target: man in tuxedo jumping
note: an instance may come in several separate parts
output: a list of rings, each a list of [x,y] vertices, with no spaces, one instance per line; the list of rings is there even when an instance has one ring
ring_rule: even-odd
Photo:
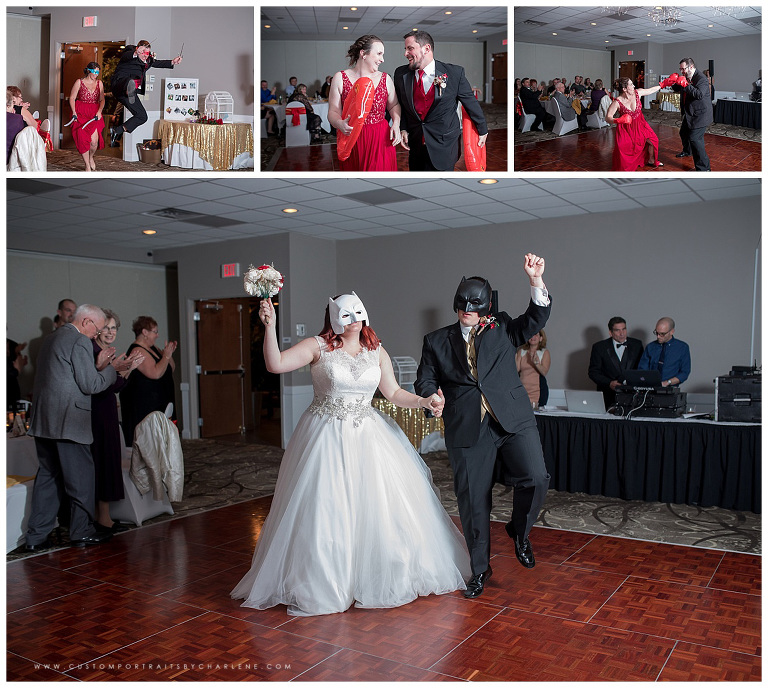
[[[495,462],[498,456],[514,486],[513,509],[506,531],[513,540],[517,558],[525,568],[534,567],[535,560],[528,536],[544,502],[549,482],[536,423],[528,395],[519,378],[515,362],[515,350],[545,326],[550,313],[550,299],[542,278],[545,259],[528,253],[523,264],[531,286],[531,299],[526,312],[514,319],[503,311],[491,316],[491,287],[483,277],[463,278],[454,297],[454,307],[459,321],[425,336],[415,389],[421,396],[437,393],[445,397],[443,416],[447,449],[452,468],[462,527],[469,551],[473,575],[464,594],[468,598],[479,597],[492,573],[490,562],[490,518]]]
[[[408,64],[397,68],[394,77],[396,93],[402,111],[401,126],[403,147],[409,151],[409,171],[452,171],[460,156],[459,142],[462,131],[457,109],[459,101],[476,125],[479,136],[478,147],[484,147],[487,136],[487,124],[480,106],[465,75],[463,67],[437,61],[434,57],[434,41],[426,31],[416,31],[405,35],[405,54]]]

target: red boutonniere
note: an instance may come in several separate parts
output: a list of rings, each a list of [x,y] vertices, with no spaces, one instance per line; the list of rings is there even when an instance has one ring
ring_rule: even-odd
[[[494,316],[482,316],[479,320],[480,325],[482,329],[487,328],[492,329],[497,328],[498,324]]]
[[[441,89],[445,88],[447,81],[447,74],[438,75],[436,74],[433,82],[435,87],[438,91],[438,95],[441,95]]]

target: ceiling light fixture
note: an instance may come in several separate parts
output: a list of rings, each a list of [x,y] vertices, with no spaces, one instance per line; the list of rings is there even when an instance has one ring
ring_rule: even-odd
[[[732,16],[740,14],[746,10],[746,6],[712,6],[711,8],[713,11],[715,16]]]
[[[298,212],[298,209],[294,208],[286,208],[282,209],[282,212],[289,214],[296,213]]]
[[[158,231],[149,229],[147,230],[143,230],[142,233],[146,235],[153,235],[157,233],[157,232]]]
[[[648,12],[648,18],[658,26],[673,27],[682,19],[682,13],[680,9],[675,7],[671,7],[657,6]]]
[[[452,11],[447,11],[446,10],[445,15],[452,15]]]
[[[627,14],[630,8],[629,6],[603,6],[601,11],[604,13],[608,12],[620,16]]]
[[[268,24],[263,26],[265,27],[263,28],[267,29],[271,28],[271,25]]]
[[[475,34],[479,31],[477,30],[476,29],[471,32],[474,34]]]
[[[484,179],[480,179],[478,183],[487,185],[494,184],[498,183],[499,180],[495,179],[488,178]]]

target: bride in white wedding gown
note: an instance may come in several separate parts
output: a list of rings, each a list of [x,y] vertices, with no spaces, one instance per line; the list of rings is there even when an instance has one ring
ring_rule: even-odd
[[[277,343],[274,308],[269,300],[262,301],[259,315],[266,328],[264,355],[268,370],[279,374],[310,364],[315,398],[299,421],[284,454],[269,515],[263,526],[250,569],[230,594],[234,599],[246,598],[241,606],[265,609],[281,603],[287,605],[289,615],[304,616],[342,612],[351,607],[386,608],[404,605],[419,596],[463,590],[471,572],[465,540],[441,505],[428,468],[395,422],[370,406],[376,387],[393,403],[408,408],[429,408],[439,417],[445,400],[437,395],[422,398],[398,387],[389,357],[371,328],[363,305],[354,293],[330,300],[323,332],[281,353]]]

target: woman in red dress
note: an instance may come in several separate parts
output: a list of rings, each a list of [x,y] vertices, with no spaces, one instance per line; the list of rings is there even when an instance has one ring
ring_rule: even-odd
[[[95,171],[96,167],[94,157],[96,150],[105,147],[102,135],[105,124],[102,116],[105,100],[102,83],[98,77],[100,70],[98,63],[90,61],[84,71],[85,76],[74,83],[69,98],[69,102],[73,113],[76,117],[72,124],[72,135],[78,151],[84,159],[86,171]]]
[[[397,171],[395,146],[400,142],[400,106],[395,95],[394,83],[389,75],[377,70],[383,61],[384,49],[382,40],[373,35],[366,35],[357,39],[348,52],[350,68],[336,73],[332,79],[329,96],[329,122],[337,131],[337,137],[348,135],[353,129],[349,124],[349,117],[343,120],[342,115],[344,103],[355,82],[362,77],[370,78],[375,89],[373,104],[349,158],[339,162],[342,171]],[[387,111],[390,117],[390,123],[384,118]]]
[[[644,165],[652,167],[664,167],[658,159],[658,137],[643,117],[640,97],[654,93],[659,90],[659,86],[646,89],[636,88],[631,80],[625,77],[619,80],[619,94],[608,109],[605,120],[610,124],[616,123],[615,146],[613,156],[613,171],[633,171]]]

